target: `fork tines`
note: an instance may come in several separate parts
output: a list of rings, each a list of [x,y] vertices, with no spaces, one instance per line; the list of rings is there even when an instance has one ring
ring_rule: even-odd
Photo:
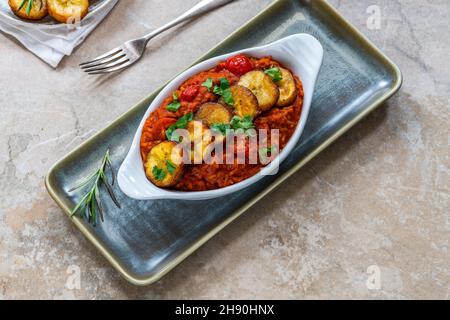
[[[130,60],[127,56],[126,52],[121,48],[123,47],[118,47],[90,61],[84,62],[79,65],[81,69],[91,75],[98,74],[108,73],[121,70],[131,64]]]

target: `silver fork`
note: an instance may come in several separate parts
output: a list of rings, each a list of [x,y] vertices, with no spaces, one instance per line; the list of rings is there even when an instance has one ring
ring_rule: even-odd
[[[181,23],[210,11],[218,7],[226,4],[235,0],[202,0],[192,8],[177,18],[141,38],[131,40],[112,50],[92,60],[80,64],[81,69],[91,75],[98,74],[104,74],[122,70],[137,62],[143,55],[147,45],[150,40],[161,33]]]

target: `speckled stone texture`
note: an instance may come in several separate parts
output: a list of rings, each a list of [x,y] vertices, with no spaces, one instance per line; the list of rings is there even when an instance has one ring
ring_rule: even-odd
[[[140,64],[117,76],[102,80],[87,77],[78,70],[77,64],[167,21],[193,5],[197,0],[172,1],[125,0],[112,13],[74,54],[53,70],[8,37],[0,36],[0,299],[33,298],[86,298],[90,299],[119,298],[419,298],[449,299],[450,294],[450,216],[450,156],[449,151],[450,43],[448,39],[450,5],[447,0],[424,1],[420,0],[336,0],[330,1],[400,66],[406,78],[401,91],[313,161],[185,261],[159,282],[149,287],[136,287],[123,280],[82,236],[47,194],[43,182],[44,176],[52,164],[224,38],[269,4],[270,0],[239,0],[229,6],[168,33],[155,40]],[[72,290],[67,286],[69,266],[79,266],[81,273],[81,288]],[[380,271],[381,288],[367,287],[367,267],[377,265]],[[377,5],[381,11],[380,29],[367,28],[371,5]]]

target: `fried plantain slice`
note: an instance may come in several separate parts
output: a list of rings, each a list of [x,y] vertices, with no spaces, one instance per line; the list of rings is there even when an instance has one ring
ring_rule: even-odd
[[[21,18],[31,20],[39,20],[45,17],[48,13],[47,4],[47,0],[8,0],[8,4],[15,15]]]
[[[274,83],[270,76],[259,70],[249,72],[243,75],[237,84],[247,88],[255,95],[258,101],[260,111],[266,111],[272,108],[277,102],[280,94],[278,86]]]
[[[285,107],[290,105],[294,102],[297,97],[298,92],[293,75],[288,70],[283,68],[279,68],[282,76],[282,79],[276,83],[278,86],[280,91],[280,95],[276,105],[279,107]]]
[[[169,141],[165,141],[158,144],[151,149],[144,164],[146,175],[152,183],[159,187],[166,188],[174,185],[178,182],[182,175],[184,167],[181,155],[181,149],[177,150],[177,143]]]
[[[80,21],[88,12],[89,6],[89,0],[47,0],[49,14],[56,20],[60,22],[69,24],[73,24]]]
[[[240,117],[249,116],[255,118],[260,111],[258,101],[255,95],[247,88],[239,85],[235,85],[230,88],[233,97],[235,113]]]
[[[207,127],[206,127],[202,121],[194,121],[189,122],[189,123],[186,129],[189,133],[191,144],[191,163],[198,164],[202,163],[204,159],[205,155],[209,150],[208,148],[213,141],[213,136],[212,138],[211,130]]]
[[[215,124],[226,124],[230,123],[231,119],[232,119],[233,115],[229,108],[219,103],[206,103],[201,105],[195,115],[195,119],[201,121],[208,126]]]

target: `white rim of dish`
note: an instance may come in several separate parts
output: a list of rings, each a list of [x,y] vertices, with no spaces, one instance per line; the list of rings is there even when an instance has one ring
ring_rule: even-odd
[[[319,40],[310,34],[303,33],[299,33],[278,40],[263,46],[252,47],[213,57],[188,68],[169,82],[149,105],[146,112],[137,129],[127,155],[119,168],[118,179],[120,189],[128,196],[141,200],[174,199],[192,201],[215,198],[227,195],[243,189],[257,182],[275,169],[274,167],[282,163],[298,142],[305,127],[311,106],[312,98],[318,75],[323,62],[323,48]],[[310,92],[305,92],[304,96],[309,98],[308,104],[304,104],[301,115],[293,135],[276,159],[256,174],[238,183],[225,187],[211,190],[201,191],[187,191],[169,190],[157,187],[149,181],[146,181],[154,188],[155,196],[134,195],[125,188],[121,184],[124,169],[133,163],[132,155],[139,146],[143,126],[150,113],[155,110],[149,111],[155,100],[166,95],[167,88],[173,83],[177,83],[183,80],[187,73],[191,70],[196,67],[202,66],[202,68],[213,60],[218,61],[226,59],[230,56],[251,51],[260,50],[280,44],[297,37],[302,37],[314,42],[319,50],[317,71],[311,79],[312,87]],[[155,193],[159,191],[159,194]]]

